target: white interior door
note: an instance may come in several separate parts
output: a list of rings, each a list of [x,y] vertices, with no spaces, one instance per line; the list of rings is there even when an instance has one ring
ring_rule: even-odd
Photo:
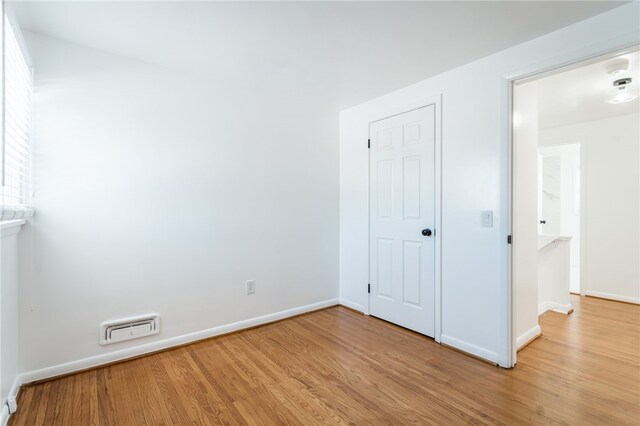
[[[434,337],[435,317],[435,107],[431,105],[369,124],[370,126],[370,314],[429,336]]]

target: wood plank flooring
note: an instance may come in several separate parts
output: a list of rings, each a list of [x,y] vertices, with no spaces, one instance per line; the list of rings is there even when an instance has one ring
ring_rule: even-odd
[[[288,320],[24,388],[19,396],[19,411],[11,417],[10,425],[172,425],[245,424],[249,425],[294,424],[441,424],[548,424],[607,425],[640,424],[640,306],[589,298],[573,297],[575,312],[570,316],[549,312],[540,317],[543,335],[520,352],[517,368],[507,371],[439,345],[431,339],[339,306]]]

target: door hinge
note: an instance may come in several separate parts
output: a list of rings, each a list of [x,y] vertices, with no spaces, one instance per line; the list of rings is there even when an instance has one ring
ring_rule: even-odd
[[[368,139],[368,143],[367,148],[370,148],[370,139]]]
[[[510,244],[512,244],[512,236],[510,235],[508,235],[507,239],[507,243]]]
[[[369,283],[367,289],[368,291],[366,292],[370,293],[371,291],[370,292],[371,288]]]

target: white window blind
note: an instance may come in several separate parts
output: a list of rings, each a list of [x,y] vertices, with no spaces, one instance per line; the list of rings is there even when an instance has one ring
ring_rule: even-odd
[[[20,45],[16,31],[7,15],[3,13],[3,62],[2,66],[3,82],[3,138],[2,155],[3,159],[1,197],[0,220],[18,219],[31,217],[33,213],[31,205],[31,168],[32,164],[31,149],[31,128],[33,80],[31,67]]]

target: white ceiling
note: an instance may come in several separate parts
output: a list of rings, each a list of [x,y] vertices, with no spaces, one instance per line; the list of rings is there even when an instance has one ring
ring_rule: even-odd
[[[614,76],[608,75],[603,66],[609,59],[560,73],[538,80],[538,116],[540,128],[547,128],[635,113],[640,113],[640,99],[618,104],[611,104],[605,101],[611,96],[612,81],[624,77],[629,77],[633,78],[632,85],[637,89],[640,82],[640,55],[637,51],[632,53],[618,56],[628,58],[631,65],[626,73]]]
[[[109,52],[233,83],[269,84],[277,82],[323,93],[341,108],[351,106],[619,6],[622,2],[575,1],[563,2],[534,1],[496,2],[213,2],[90,2],[27,1],[14,3],[16,14],[23,29]]]

